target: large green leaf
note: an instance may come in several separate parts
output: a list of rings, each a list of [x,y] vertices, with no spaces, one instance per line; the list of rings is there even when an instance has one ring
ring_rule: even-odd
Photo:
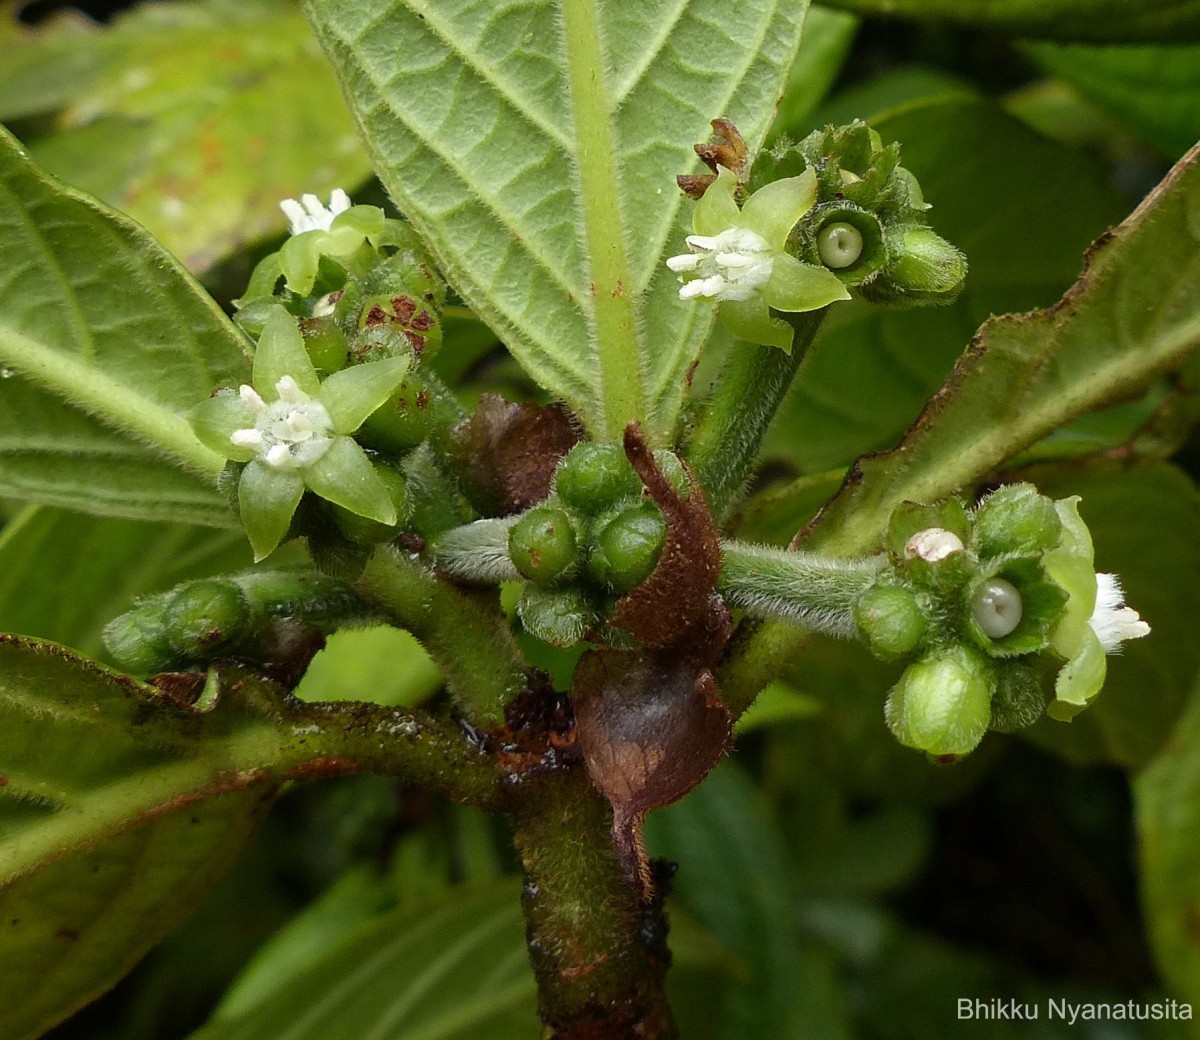
[[[292,777],[402,768],[401,745],[422,729],[420,723],[384,708],[282,705],[275,690],[246,674],[211,683],[196,708],[108,671],[57,646],[0,635],[0,889],[0,957],[7,969],[0,976],[0,1040],[14,1040],[36,1034],[114,982],[195,903],[241,842],[281,782]]]
[[[1171,158],[1176,158],[1200,139],[1200,46],[1092,47],[1073,45],[1036,44],[1026,48],[1044,68],[1076,87],[1082,94],[1116,114]]]
[[[92,516],[29,505],[0,531],[0,630],[59,642],[93,658],[102,653],[101,630],[107,621],[129,608],[134,597],[160,592],[182,581],[248,567],[253,560],[244,536],[237,532],[198,528],[180,524],[155,524]]]
[[[249,241],[285,230],[277,201],[311,191],[325,197],[333,187],[353,188],[369,175],[369,165],[335,81],[302,14],[287,0],[207,0],[184,4],[146,4],[102,27],[67,18],[23,33],[6,45],[4,66],[0,71],[0,119],[56,110],[55,126],[41,133],[34,123],[27,143],[35,159],[55,175],[94,194],[140,221],[193,270],[201,270]]]
[[[948,374],[975,329],[989,316],[1052,304],[1076,278],[1083,249],[1126,211],[1121,198],[1103,182],[1099,164],[1078,152],[1042,138],[989,101],[957,92],[893,108],[871,122],[886,141],[899,141],[904,165],[915,173],[932,208],[928,216],[937,230],[967,254],[970,267],[965,291],[951,306],[905,310],[858,303],[834,308],[797,379],[796,388],[778,418],[767,445],[767,454],[784,457],[806,474],[848,464],[861,453],[893,445]],[[870,119],[876,111],[861,108],[845,113]]]
[[[57,184],[32,165],[13,138],[0,128],[0,349],[0,468],[0,494],[102,514],[230,525],[229,509],[213,486],[224,461],[197,441],[184,414],[218,386],[248,378],[248,346],[234,326],[179,265],[138,226],[82,194]]]
[[[1140,40],[1200,40],[1200,6],[1192,0],[822,0],[829,6],[867,15],[880,15],[927,20],[1057,39],[1122,42]]]
[[[1143,903],[1156,958],[1164,975],[1182,1000],[1200,1004],[1200,881],[1200,754],[1200,691],[1196,692],[1165,750],[1135,779],[1134,793],[1139,835]]]
[[[985,324],[951,375],[895,450],[859,461],[846,484],[818,518],[805,544],[831,552],[851,554],[873,550],[892,510],[903,500],[933,501],[986,477],[1010,457],[1077,416],[1141,392],[1152,379],[1181,364],[1200,343],[1200,148],[1187,155],[1131,216],[1091,251],[1083,275],[1058,304],[1046,310],[994,319]]]
[[[457,0],[431,4],[410,0],[309,0],[308,10],[342,80],[385,186],[434,250],[449,279],[540,384],[568,401],[598,437],[618,438],[627,422],[639,417],[659,439],[672,431],[681,406],[685,372],[709,326],[711,311],[679,300],[677,282],[662,260],[681,248],[690,215],[673,177],[697,169],[692,144],[709,136],[709,121],[721,115],[735,121],[752,145],[759,143],[797,46],[806,4],[795,0],[748,0],[733,9],[723,0],[655,0],[647,3],[602,5],[595,0],[509,0],[488,4]]]
[[[195,1040],[324,1040],[331,1037],[353,1037],[357,1040],[449,1040],[484,1037],[488,1040],[527,1040],[537,1033],[535,986],[526,951],[517,885],[508,881],[473,891],[455,890],[439,904],[390,913],[359,929],[245,1015],[215,1021],[194,1035]]]
[[[771,1037],[785,1040],[818,1037],[834,1040],[849,1036],[847,1011],[838,997],[828,954],[798,934],[792,864],[762,795],[734,762],[726,762],[681,802],[648,817],[647,838],[651,852],[677,861],[682,865],[674,885],[681,902],[733,954],[747,966],[746,978],[729,989],[720,1021],[711,1027],[713,1038]]]

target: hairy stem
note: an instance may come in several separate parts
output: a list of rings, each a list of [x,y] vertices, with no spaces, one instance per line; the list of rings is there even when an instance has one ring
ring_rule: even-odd
[[[722,563],[717,587],[729,605],[742,609],[757,617],[783,620],[810,630],[843,637],[853,636],[857,630],[853,615],[853,603],[871,582],[885,562],[883,556],[854,560],[844,560],[729,541],[722,543]]]
[[[547,1040],[672,1040],[677,1035],[662,988],[668,963],[661,906],[642,904],[639,891],[627,883],[611,842],[611,810],[581,770],[569,770],[526,781],[517,792],[511,812],[514,842],[524,873],[523,901],[530,953],[538,984],[540,1013],[547,1028]]]
[[[684,440],[683,453],[703,487],[717,522],[724,521],[741,497],[755,465],[764,437],[828,309],[824,308],[813,312],[785,315],[796,332],[791,355],[777,348],[737,342],[698,413],[699,419]]]
[[[495,592],[475,596],[437,578],[427,567],[401,550],[385,546],[374,553],[356,587],[360,594],[396,624],[406,629],[419,639],[441,669],[450,691],[471,723],[482,728],[492,728],[504,722],[504,707],[525,685],[525,665],[519,650],[495,602]]]

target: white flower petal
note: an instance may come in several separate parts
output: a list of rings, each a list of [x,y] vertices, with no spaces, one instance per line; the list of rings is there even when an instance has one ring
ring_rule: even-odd
[[[1095,608],[1089,622],[1106,653],[1119,652],[1122,643],[1126,640],[1144,637],[1150,633],[1150,627],[1135,610],[1124,605],[1124,595],[1118,578],[1115,574],[1097,573],[1097,594]]]
[[[264,411],[266,407],[265,401],[251,385],[244,384],[239,387],[239,395],[241,400],[251,412],[256,413]]]
[[[299,387],[293,376],[285,375],[278,380],[276,388],[280,401],[289,404],[298,404],[309,400],[308,396]]]
[[[684,254],[667,258],[666,265],[674,272],[691,271],[696,269],[700,261],[700,257],[695,254]]]
[[[264,444],[263,434],[256,428],[246,428],[234,431],[230,436],[230,441],[234,446],[256,449],[262,448]]]

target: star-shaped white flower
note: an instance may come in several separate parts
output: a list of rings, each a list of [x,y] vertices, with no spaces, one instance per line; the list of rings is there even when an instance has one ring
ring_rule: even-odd
[[[346,192],[340,188],[332,190],[328,206],[323,206],[318,197],[313,194],[304,194],[299,201],[289,198],[283,200],[279,203],[281,210],[289,218],[291,235],[298,235],[314,230],[329,231],[335,217],[350,208],[351,202]]]

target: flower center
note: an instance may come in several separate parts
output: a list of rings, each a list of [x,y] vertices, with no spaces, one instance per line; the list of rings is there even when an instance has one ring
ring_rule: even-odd
[[[237,446],[253,448],[265,463],[278,470],[298,470],[310,466],[323,456],[333,442],[333,423],[324,405],[304,393],[291,376],[285,376],[277,382],[278,401],[267,404],[250,386],[241,387],[242,399],[255,417],[255,427],[236,430],[229,439]]]
[[[715,236],[691,235],[685,240],[693,253],[670,258],[667,262],[670,268],[684,277],[685,281],[680,291],[681,298],[707,297],[733,301],[748,300],[758,293],[770,278],[774,264],[774,253],[764,238],[749,229],[732,227]]]

